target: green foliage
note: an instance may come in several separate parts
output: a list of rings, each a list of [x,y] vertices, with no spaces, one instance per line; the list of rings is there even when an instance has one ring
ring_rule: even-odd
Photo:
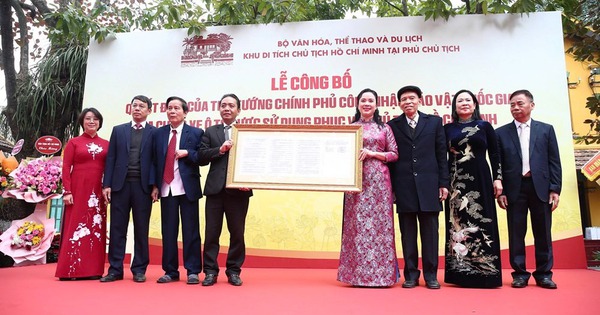
[[[206,23],[212,25],[266,24],[316,20],[343,19],[348,11],[355,11],[359,9],[359,5],[362,1],[352,0],[320,1],[318,0],[303,0],[264,1],[206,0],[206,7],[211,13],[207,15]]]
[[[88,44],[90,39],[101,42],[107,39],[111,34],[139,30],[147,31],[151,30],[187,28],[190,34],[200,34],[205,28],[202,18],[206,13],[202,7],[189,0],[160,0],[149,6],[143,2],[131,1],[118,1],[111,4],[100,3],[94,7],[73,5],[68,6],[62,10],[55,11],[50,17],[56,20],[56,26],[49,33],[49,38],[52,44],[62,45],[65,41],[69,41],[80,44]]]
[[[595,251],[591,254],[593,254],[593,260],[598,261],[600,261],[600,251]]]
[[[453,6],[450,0],[426,0],[421,2],[419,12],[421,14],[427,19],[431,19],[435,20],[439,18],[446,20],[453,16],[457,15],[457,9],[453,8]]]
[[[589,130],[587,134],[583,136],[576,136],[575,139],[576,143],[595,144],[600,144],[600,119],[598,118],[600,115],[600,94],[596,94],[587,98],[586,107],[590,111],[590,115],[596,118],[589,118],[584,120],[584,124],[589,125]]]
[[[207,25],[231,25],[279,23],[318,20],[341,19],[354,16],[380,17],[403,16],[422,16],[426,19],[448,19],[460,14],[479,14],[508,13],[525,14],[538,11],[563,11],[563,32],[575,39],[576,44],[567,51],[580,60],[600,63],[600,42],[598,34],[600,27],[600,0],[463,0],[460,5],[455,5],[449,0],[220,0],[154,0],[150,1],[134,0],[62,0],[54,2],[59,6],[50,8],[48,13],[29,18],[30,25],[14,24],[22,32],[26,29],[31,38],[33,34],[31,26],[46,28],[51,44],[41,63],[28,75],[22,76],[17,93],[18,104],[8,104],[0,123],[0,130],[9,126],[13,137],[33,138],[41,134],[63,135],[67,137],[77,133],[78,129],[73,123],[81,108],[87,56],[87,45],[92,40],[101,42],[111,37],[114,33],[165,29],[188,28],[188,35],[200,34]],[[590,127],[590,133],[580,139],[587,143],[600,143],[599,96],[589,97],[586,106],[594,117],[585,121]],[[16,34],[11,34],[16,42],[23,44],[27,40]],[[39,40],[33,44],[35,57],[40,55],[37,47]],[[36,0],[36,3],[48,3],[44,0]],[[17,125],[10,122],[17,119]],[[10,101],[15,97],[7,97]]]
[[[77,45],[74,38],[73,42],[65,43],[61,46],[49,51],[46,56],[42,59],[29,79],[18,86],[18,105],[14,117],[19,128],[14,135],[16,139],[23,138],[28,143],[34,143],[35,139],[42,135],[52,134],[61,139],[68,139],[77,133],[79,126],[74,123],[81,107],[81,101],[83,94],[87,56],[87,45]],[[25,152],[27,157],[33,155],[33,148],[30,148],[31,152]]]

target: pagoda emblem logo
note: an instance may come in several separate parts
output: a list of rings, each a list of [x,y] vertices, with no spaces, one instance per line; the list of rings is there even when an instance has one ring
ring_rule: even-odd
[[[225,65],[232,64],[234,54],[227,52],[230,50],[232,37],[223,33],[217,34],[209,34],[205,37],[201,35],[197,35],[192,37],[188,37],[183,40],[184,51],[181,57],[181,66],[184,67],[210,66],[217,65]]]

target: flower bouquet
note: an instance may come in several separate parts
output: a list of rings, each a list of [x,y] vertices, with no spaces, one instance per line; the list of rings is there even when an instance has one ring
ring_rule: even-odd
[[[54,219],[49,219],[45,217],[45,213],[40,211],[36,211],[25,219],[13,221],[10,228],[0,235],[0,251],[6,255],[11,257],[15,262],[15,266],[19,266],[33,264],[42,264],[46,262],[46,251],[50,248],[55,231],[54,228]]]
[[[10,155],[7,157],[4,152],[0,151],[0,191],[3,192],[10,187],[11,183],[11,179],[9,175],[18,165],[18,162],[14,155]]]
[[[9,197],[20,199],[32,203],[38,203],[47,199],[59,197],[63,191],[61,176],[62,168],[62,161],[60,157],[42,157],[29,161],[22,161],[18,168],[11,172],[10,175],[12,182],[8,189],[7,188],[2,196]]]
[[[45,234],[45,230],[43,224],[32,221],[26,221],[19,227],[18,227],[17,231],[13,237],[11,244],[11,246],[18,248],[25,247],[25,249],[30,250],[34,247],[39,246],[39,245]]]

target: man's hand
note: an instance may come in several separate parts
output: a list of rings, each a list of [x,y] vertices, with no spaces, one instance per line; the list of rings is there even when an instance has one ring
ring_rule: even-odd
[[[231,140],[226,140],[221,146],[219,149],[219,153],[222,154],[224,154],[230,150],[233,145],[233,141]]]
[[[159,199],[159,191],[157,187],[155,186],[154,185],[151,193],[152,200],[153,202],[157,202]]]
[[[108,204],[111,200],[111,188],[109,187],[107,187],[103,189],[103,194],[104,198]]]
[[[439,197],[440,201],[444,201],[447,198],[448,194],[448,189],[444,187],[440,187],[442,188],[439,188]]]
[[[559,194],[555,192],[550,192],[549,197],[549,203],[551,206],[551,210],[553,211],[558,207],[559,201]]]
[[[506,210],[507,208],[508,202],[507,204],[507,199],[505,195],[500,195],[499,197],[498,195],[497,202],[498,204],[501,208]]]

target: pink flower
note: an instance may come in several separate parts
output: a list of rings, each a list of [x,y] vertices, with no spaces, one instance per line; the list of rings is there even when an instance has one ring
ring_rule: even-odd
[[[53,195],[62,194],[62,180],[61,176],[62,162],[61,158],[53,158],[43,157],[30,161],[22,161],[18,168],[9,175],[13,178],[13,183],[9,188],[9,192],[16,197],[20,199],[31,199],[35,202]],[[21,198],[23,194],[32,194],[33,196]]]

